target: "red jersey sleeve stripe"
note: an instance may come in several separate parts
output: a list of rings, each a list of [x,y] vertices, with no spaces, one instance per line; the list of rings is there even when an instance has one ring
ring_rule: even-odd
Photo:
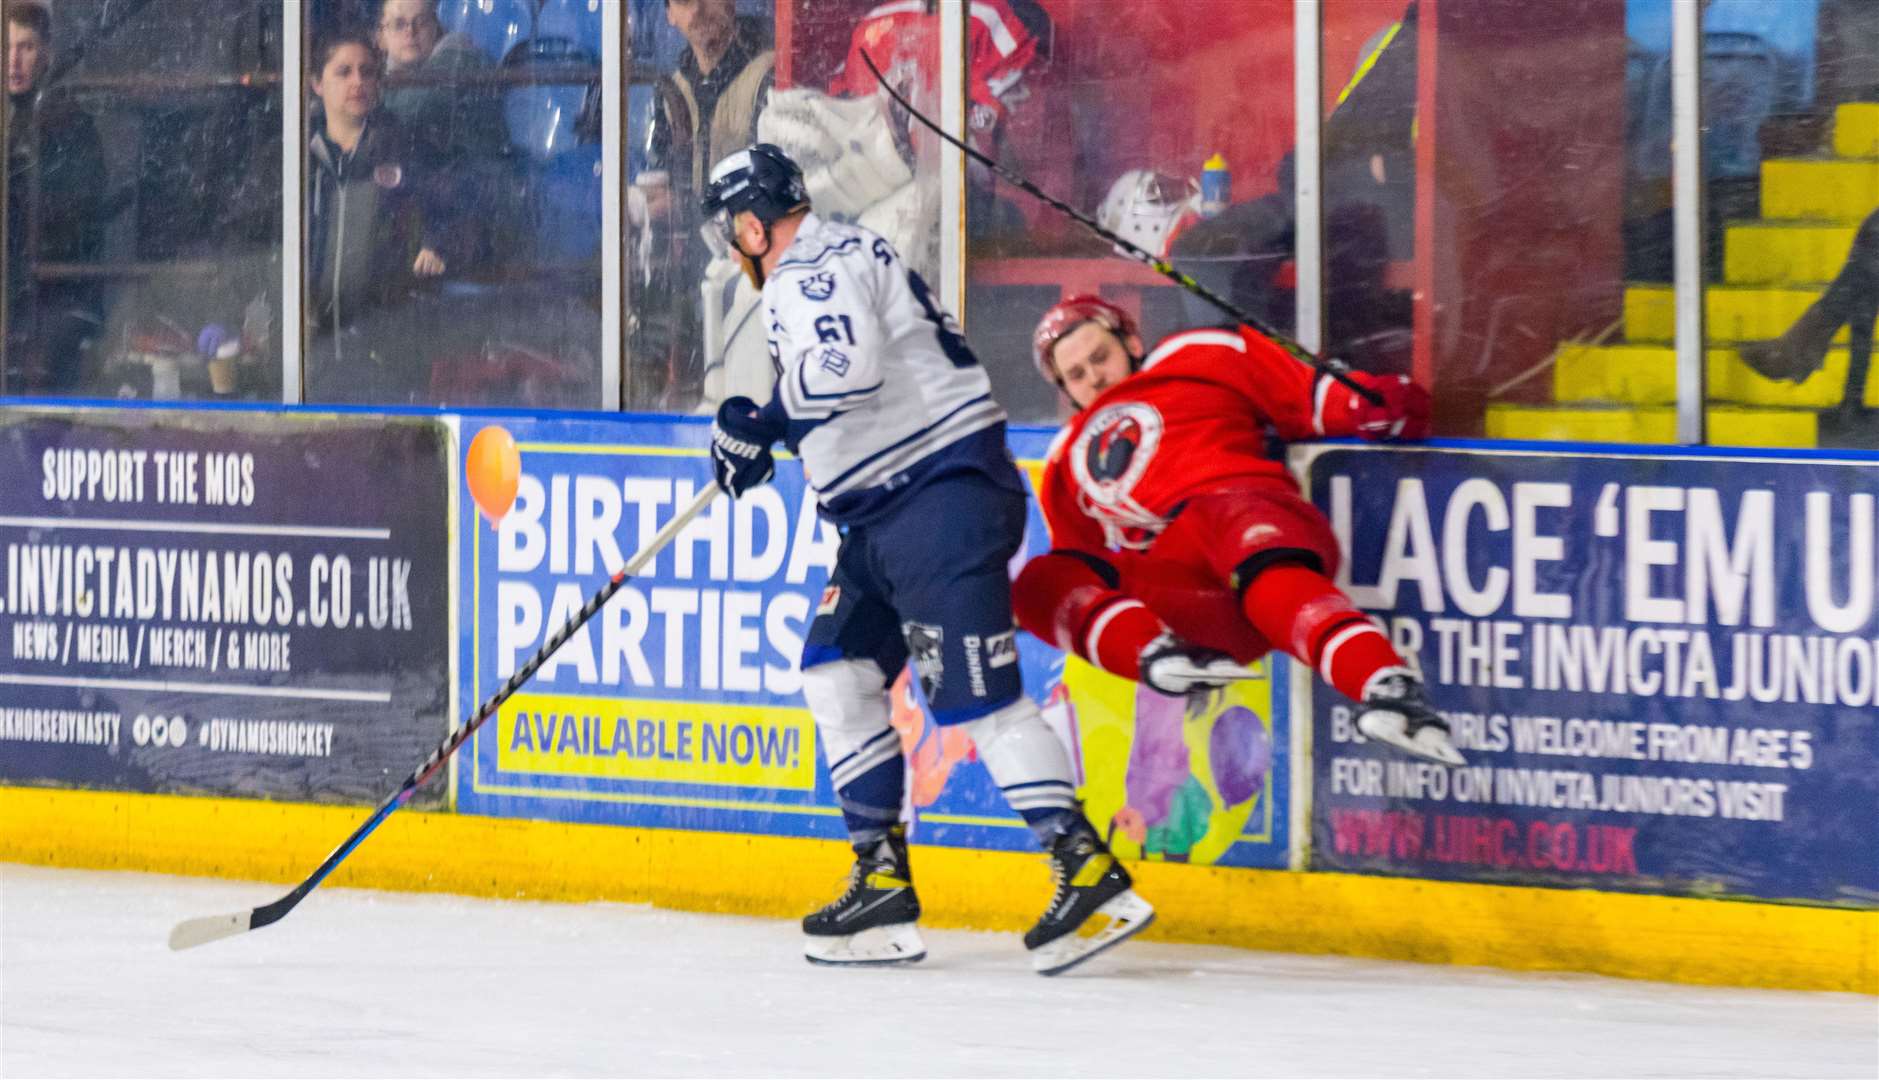
[[[1197,330],[1177,334],[1165,340],[1146,358],[1142,366],[1145,371],[1174,352],[1186,347],[1198,345],[1213,345],[1227,347],[1243,353],[1247,350],[1246,342],[1238,335],[1223,331],[1211,330]]]
[[[1146,605],[1138,600],[1127,599],[1113,603],[1094,620],[1085,636],[1085,644],[1087,655],[1094,663],[1099,654],[1099,645],[1103,632],[1113,620],[1124,612],[1133,609],[1146,609]]]
[[[1317,380],[1313,395],[1314,399],[1312,413],[1313,428],[1316,434],[1322,436],[1326,434],[1324,419],[1324,411],[1333,380],[1328,375],[1320,375]]]
[[[1004,21],[1002,12],[992,4],[981,0],[974,0],[969,9],[971,17],[985,27],[994,45],[1002,56],[1009,56],[1019,48],[1019,41]]]

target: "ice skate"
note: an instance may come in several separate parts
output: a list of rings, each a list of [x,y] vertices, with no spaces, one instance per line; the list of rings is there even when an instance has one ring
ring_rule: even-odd
[[[1088,822],[1079,817],[1075,825],[1052,841],[1048,852],[1057,889],[1048,909],[1023,939],[1031,953],[1035,971],[1046,976],[1061,974],[1140,932],[1153,922],[1154,909],[1133,891],[1130,875],[1111,854]]]
[[[1260,673],[1236,661],[1226,653],[1187,642],[1168,631],[1153,639],[1141,652],[1139,663],[1141,680],[1159,693],[1177,697],[1226,687],[1236,682],[1259,678]]]
[[[904,826],[895,826],[882,840],[856,845],[857,858],[844,893],[828,905],[804,918],[805,954],[809,962],[828,965],[882,966],[913,963],[924,959],[927,950],[915,924],[922,912],[911,881]]]
[[[1465,765],[1465,760],[1452,743],[1448,724],[1426,699],[1422,684],[1406,670],[1390,670],[1377,673],[1366,688],[1362,711],[1357,718],[1357,727],[1369,739],[1389,745],[1415,756],[1447,765]]]

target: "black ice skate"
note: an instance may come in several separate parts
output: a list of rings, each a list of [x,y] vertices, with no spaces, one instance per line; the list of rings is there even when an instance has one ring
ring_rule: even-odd
[[[1240,664],[1227,654],[1190,643],[1169,632],[1164,632],[1151,641],[1141,652],[1139,662],[1141,681],[1157,692],[1175,697],[1227,687],[1237,681],[1259,678],[1261,673]]]
[[[857,858],[845,892],[830,904],[804,918],[805,954],[809,962],[830,965],[886,965],[914,963],[925,958],[926,950],[915,924],[922,912],[911,881],[904,826],[895,826],[883,840],[856,845]]]
[[[1110,853],[1087,821],[1079,817],[1075,824],[1051,843],[1048,852],[1057,888],[1050,906],[1023,940],[1032,954],[1035,971],[1046,976],[1061,974],[1143,930],[1153,922],[1154,908],[1132,891],[1130,875]]]
[[[1374,675],[1366,688],[1357,726],[1367,738],[1392,746],[1412,755],[1444,764],[1460,766],[1466,761],[1451,742],[1449,725],[1427,701],[1421,682],[1406,669],[1390,669]]]

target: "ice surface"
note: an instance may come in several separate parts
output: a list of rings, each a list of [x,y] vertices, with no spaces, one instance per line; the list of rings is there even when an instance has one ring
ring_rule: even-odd
[[[930,961],[909,970],[827,970],[804,963],[793,924],[606,904],[566,905],[321,889],[280,924],[180,954],[164,944],[176,920],[246,908],[278,897],[283,886],[0,865],[0,1076],[260,1076],[952,1075],[1545,1076],[1879,1076],[1879,1004],[1872,997],[1684,987],[1581,976],[1554,976],[1134,942],[1056,981],[1032,975],[1015,935],[928,931]]]

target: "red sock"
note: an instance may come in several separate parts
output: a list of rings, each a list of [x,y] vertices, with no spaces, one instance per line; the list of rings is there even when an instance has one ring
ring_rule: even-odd
[[[1109,672],[1132,680],[1139,679],[1139,654],[1150,641],[1167,629],[1160,618],[1141,601],[1118,590],[1100,572],[1079,558],[1054,552],[1032,559],[1021,572],[1013,588],[1014,612],[1020,625],[1044,641],[1075,654]]]
[[[1140,652],[1156,637],[1167,630],[1160,618],[1137,599],[1119,597],[1099,610],[1088,621],[1086,630],[1075,651],[1106,671],[1131,680],[1140,680]]]
[[[1381,669],[1406,666],[1386,635],[1341,592],[1330,579],[1312,569],[1294,564],[1281,564],[1259,571],[1241,597],[1242,610],[1254,626],[1278,647],[1312,667],[1322,679],[1353,700],[1361,700],[1366,684]]]

